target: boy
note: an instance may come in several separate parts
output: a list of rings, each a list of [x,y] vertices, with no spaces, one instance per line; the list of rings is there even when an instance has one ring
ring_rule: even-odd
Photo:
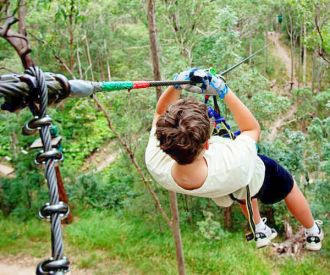
[[[248,189],[252,198],[253,217],[255,224],[255,238],[257,248],[268,246],[277,235],[276,231],[268,227],[260,216],[257,200],[258,198],[264,203],[272,204],[284,199],[289,210],[298,221],[305,227],[306,241],[306,250],[320,250],[323,233],[320,227],[321,221],[314,221],[309,205],[290,174],[275,161],[265,156],[257,156],[256,145],[260,135],[260,127],[258,122],[248,109],[221,79],[203,70],[194,69],[179,73],[178,80],[192,80],[195,85],[171,86],[163,93],[158,102],[148,145],[146,149],[145,159],[148,170],[158,183],[170,191],[203,197],[208,197],[213,199],[218,206],[229,207],[235,199],[239,201],[244,215],[249,216],[244,203]],[[232,114],[241,132],[235,140],[231,140],[216,136],[211,137],[212,129],[206,105],[193,99],[180,99],[182,87],[192,92],[203,93],[218,95],[222,98]]]

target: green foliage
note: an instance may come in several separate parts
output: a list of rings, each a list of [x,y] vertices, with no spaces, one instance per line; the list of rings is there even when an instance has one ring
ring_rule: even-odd
[[[317,94],[314,98],[316,101],[316,109],[318,113],[318,114],[321,118],[325,118],[329,116],[330,112],[330,89],[329,89],[327,90],[326,90]]]
[[[261,91],[252,97],[251,107],[251,111],[254,113],[258,114],[258,119],[264,123],[268,121],[273,121],[278,118],[281,114],[289,108],[290,104],[290,100],[286,97],[275,95],[274,93],[267,91]]]
[[[19,218],[25,220],[35,216],[39,209],[47,200],[47,187],[45,184],[43,177],[39,172],[29,156],[23,154],[19,154],[18,157],[20,161],[16,168],[16,178],[0,178],[0,211],[5,215],[11,215]]]
[[[130,199],[135,198],[138,194],[135,190],[134,192],[133,184],[136,179],[133,172],[128,173],[127,168],[127,162],[123,159],[122,159],[110,165],[112,166],[103,174],[95,174],[91,173],[80,176],[76,184],[70,187],[69,191],[72,201],[81,204],[91,207],[102,209],[121,208],[129,203]]]
[[[202,236],[208,240],[219,240],[227,235],[225,231],[222,228],[219,222],[215,221],[212,219],[214,215],[213,213],[207,211],[203,211],[206,220],[197,222],[197,225]]]
[[[194,55],[195,57],[194,62],[196,66],[202,64],[207,67],[215,67],[220,73],[220,70],[224,70],[230,65],[239,59],[240,40],[238,31],[234,30],[238,19],[234,12],[228,7],[219,10],[216,16],[216,28],[212,31],[211,29],[211,34],[204,37],[198,41],[194,51]]]

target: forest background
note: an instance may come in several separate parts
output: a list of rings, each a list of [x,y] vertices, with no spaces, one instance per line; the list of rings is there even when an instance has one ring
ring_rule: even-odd
[[[323,221],[326,233],[330,233],[329,227],[330,133],[330,84],[330,34],[329,1],[292,1],[250,1],[236,0],[213,1],[163,0],[154,2],[161,79],[172,79],[173,75],[189,67],[214,68],[220,72],[268,44],[262,52],[226,76],[227,83],[255,114],[262,127],[262,137],[259,147],[260,152],[276,159],[293,173],[297,182],[309,200],[315,217]],[[74,274],[169,274],[176,274],[175,244],[166,222],[145,185],[150,183],[166,213],[170,217],[169,193],[152,181],[144,166],[144,152],[157,99],[155,89],[121,91],[99,94],[98,98],[108,113],[108,118],[97,107],[93,99],[67,99],[48,111],[63,138],[64,161],[60,166],[74,219],[72,223],[64,226],[65,253],[73,264]],[[26,26],[31,45],[33,61],[45,71],[63,74],[69,78],[103,81],[114,80],[149,80],[154,78],[149,39],[148,8],[151,1],[122,0],[74,1],[27,0]],[[272,247],[256,251],[253,244],[245,242],[243,233],[246,223],[236,204],[228,209],[220,209],[211,200],[177,195],[186,272],[190,274],[306,274],[326,274],[330,272],[330,244],[326,238],[322,252],[314,253],[283,253],[290,256],[280,256]],[[32,266],[50,253],[49,225],[35,219],[40,208],[49,199],[42,169],[34,164],[34,155],[38,152],[28,149],[36,137],[21,135],[21,128],[32,117],[27,109],[17,113],[0,112],[0,164],[13,170],[6,176],[2,174],[0,180],[0,262]],[[284,221],[298,231],[298,227],[282,203],[271,206],[262,206],[262,213],[279,232],[285,233]],[[23,71],[19,57],[4,39],[0,39],[0,74],[19,73]],[[8,14],[17,13],[18,1],[2,1],[0,7],[2,24]],[[223,113],[234,130],[236,126],[225,107],[221,106]],[[108,127],[110,118],[112,130]]]

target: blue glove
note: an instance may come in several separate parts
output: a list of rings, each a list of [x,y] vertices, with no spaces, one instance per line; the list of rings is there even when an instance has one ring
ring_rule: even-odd
[[[209,84],[209,86],[206,92],[206,94],[211,95],[219,95],[219,96],[222,100],[229,91],[229,89],[228,87],[222,78],[212,74],[210,74],[211,76],[211,80]]]
[[[184,89],[191,92],[196,93],[205,93],[205,91],[209,89],[209,84],[212,77],[209,73],[204,70],[193,68],[194,69],[187,70],[182,72],[174,77],[174,80],[178,80],[182,81],[187,80],[191,81],[194,84],[177,84],[173,86],[177,89]]]

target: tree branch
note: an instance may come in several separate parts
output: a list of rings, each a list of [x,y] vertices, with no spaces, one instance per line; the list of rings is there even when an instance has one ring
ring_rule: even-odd
[[[20,6],[19,11],[20,20],[12,16],[8,17],[2,27],[0,27],[0,36],[7,40],[11,46],[15,49],[21,60],[24,68],[32,67],[34,64],[30,55],[31,50],[29,46],[29,42],[26,36],[25,25],[23,22],[19,24],[20,29],[19,33],[14,32],[10,30],[11,26],[15,24],[17,21],[24,22],[25,19],[25,11],[23,6]]]
[[[151,180],[146,177],[143,172],[141,168],[137,162],[133,152],[131,150],[129,146],[120,135],[113,126],[109,113],[108,113],[95,94],[94,93],[93,98],[98,109],[103,112],[104,115],[108,123],[108,125],[109,129],[113,132],[116,138],[122,146],[129,157],[130,160],[133,165],[138,173],[142,181],[148,190],[152,197],[155,203],[157,208],[166,222],[171,229],[172,227],[172,222],[162,207],[157,195],[150,185]]]
[[[330,61],[326,55],[326,53],[324,49],[324,41],[321,30],[318,20],[319,14],[320,11],[318,6],[316,6],[316,13],[314,18],[315,24],[316,29],[321,41],[320,46],[319,44],[318,54],[323,60],[330,64]]]
[[[73,72],[72,72],[68,66],[58,55],[54,55],[55,59],[66,69],[73,79],[76,79]]]

